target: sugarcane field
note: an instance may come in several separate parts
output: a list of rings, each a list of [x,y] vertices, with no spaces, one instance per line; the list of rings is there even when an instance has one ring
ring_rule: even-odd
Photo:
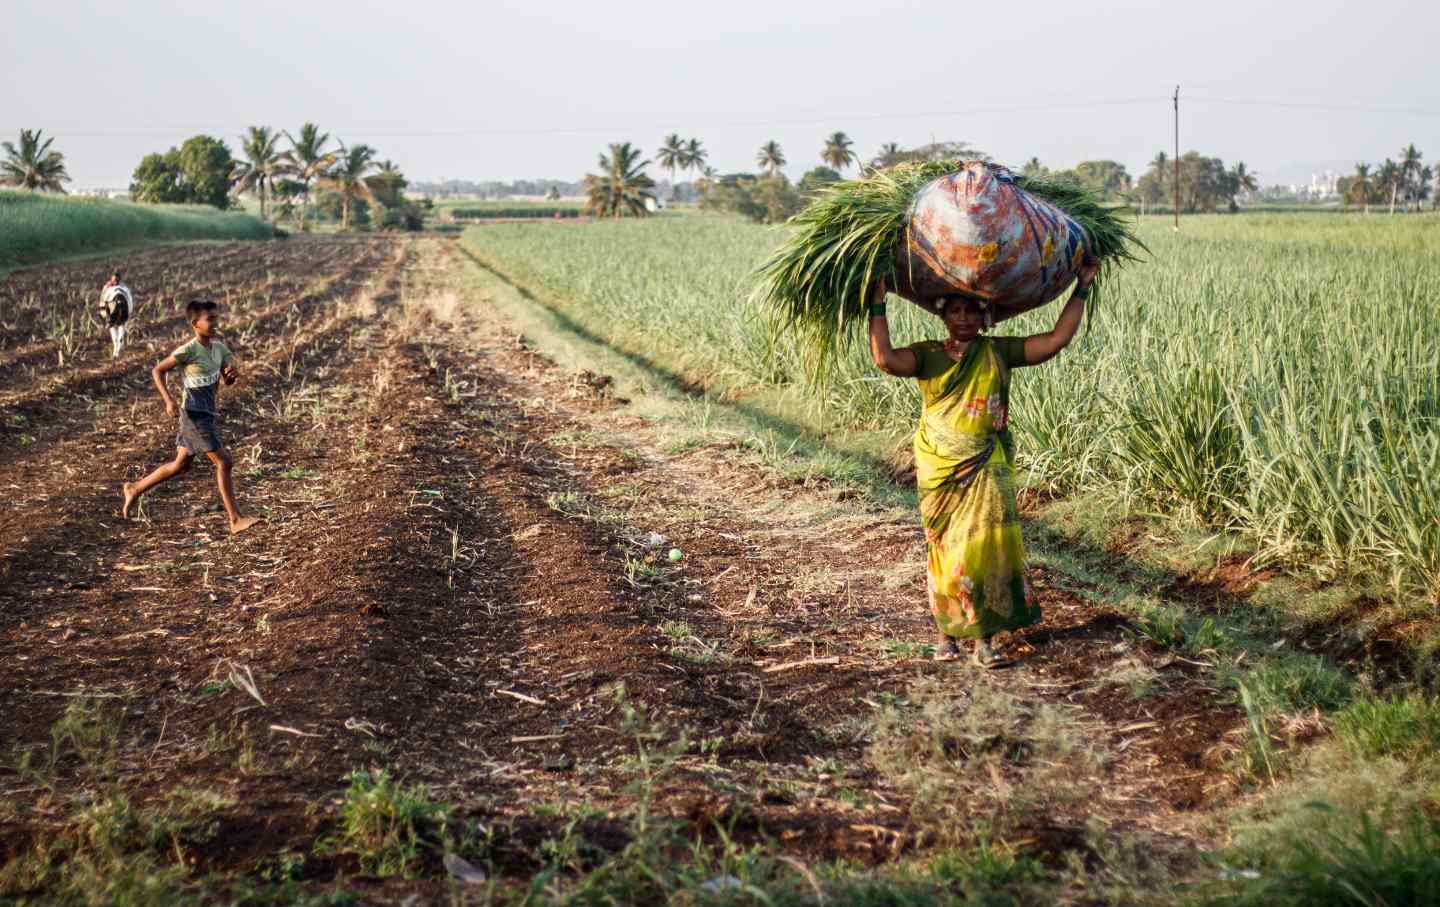
[[[229,12],[144,0],[118,11],[24,0],[0,70],[27,87],[0,118],[0,905],[505,905],[884,905],[1423,905],[1440,900],[1440,171],[1424,158],[1440,120],[1428,55],[1392,39],[1440,29],[1440,13],[1401,3],[1291,11],[1222,1],[1202,22],[1041,4],[1020,29],[977,31],[974,10],[839,9],[801,1],[699,12],[643,3],[623,16],[578,4],[287,9],[257,29]],[[890,40],[911,12],[910,41],[965,35],[952,58]],[[1013,61],[1065,61],[1067,85]],[[1265,37],[1226,46],[1227,70],[1213,69],[1219,33]]]

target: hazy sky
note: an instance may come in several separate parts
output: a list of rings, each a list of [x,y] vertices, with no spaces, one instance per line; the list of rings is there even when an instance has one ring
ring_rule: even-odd
[[[124,186],[140,157],[204,130],[231,143],[251,123],[295,130],[309,118],[344,141],[370,143],[415,179],[577,178],[609,141],[632,140],[650,155],[669,131],[701,138],[721,172],[754,168],[755,149],[770,138],[782,143],[794,177],[816,163],[825,134],[844,129],[867,159],[881,143],[963,140],[1017,166],[1032,155],[1055,167],[1090,158],[1114,158],[1137,172],[1157,150],[1172,146],[1171,91],[1181,84],[1181,147],[1247,163],[1265,182],[1300,179],[1315,165],[1381,159],[1413,140],[1432,162],[1440,157],[1440,3],[1403,0],[1279,2],[1220,0],[1192,4],[1031,0],[1021,3],[800,2],[614,3],[490,0],[468,3],[309,0],[190,3],[150,0],[0,0],[0,136],[11,141],[21,127],[43,128],[66,155],[74,187]]]

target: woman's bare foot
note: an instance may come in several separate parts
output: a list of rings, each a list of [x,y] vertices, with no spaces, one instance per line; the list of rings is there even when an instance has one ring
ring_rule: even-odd
[[[257,517],[241,517],[230,522],[230,531],[232,535],[238,534],[252,527],[261,520]]]
[[[127,482],[122,484],[123,499],[122,512],[122,518],[129,520],[131,514],[131,509],[138,495],[135,494],[133,484]]]

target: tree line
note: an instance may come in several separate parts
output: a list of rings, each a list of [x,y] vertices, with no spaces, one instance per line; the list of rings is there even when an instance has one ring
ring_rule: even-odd
[[[1177,201],[1181,211],[1190,213],[1218,211],[1222,206],[1233,212],[1238,210],[1237,196],[1260,189],[1256,174],[1247,168],[1243,161],[1228,169],[1221,158],[1207,156],[1196,151],[1188,151],[1177,160],[1162,151],[1157,153],[1137,182],[1133,192],[1120,194],[1124,200],[1144,206],[1176,205]]]
[[[408,182],[394,161],[376,159],[376,150],[365,144],[348,145],[321,131],[314,123],[305,123],[296,135],[266,127],[251,126],[240,140],[242,158],[235,158],[225,141],[208,135],[196,135],[162,153],[147,154],[135,169],[128,192],[136,202],[205,204],[222,210],[232,207],[242,193],[258,197],[261,219],[293,218],[303,231],[312,212],[338,219],[345,230],[353,223],[370,223],[372,208],[378,209],[377,226],[418,230],[424,222],[421,208],[403,196]],[[0,184],[35,191],[65,193],[64,183],[71,182],[62,153],[52,148],[53,138],[45,138],[40,130],[21,129],[18,143],[4,142],[5,159],[0,162]]]
[[[240,139],[241,157],[235,158],[226,142],[209,135],[196,135],[165,152],[148,154],[135,169],[130,188],[131,198],[139,202],[208,204],[222,209],[231,206],[242,193],[258,198],[262,220],[293,219],[300,231],[307,229],[312,215],[339,219],[342,229],[371,221],[371,208],[379,209],[378,227],[419,229],[424,218],[416,205],[403,197],[408,182],[394,161],[377,159],[376,149],[366,144],[347,145],[308,121],[296,133],[251,125]]]
[[[826,185],[844,178],[852,167],[858,175],[908,162],[991,159],[985,152],[961,141],[939,141],[908,148],[894,142],[884,143],[868,161],[861,161],[848,134],[838,130],[825,138],[818,152],[819,165],[805,172],[798,183],[792,183],[782,171],[790,162],[782,145],[771,139],[756,149],[755,172],[720,174],[704,164],[695,165],[701,176],[692,184],[703,208],[738,214],[759,222],[778,224],[801,210],[811,195]],[[1175,185],[1174,162],[1162,151],[1139,180],[1133,179],[1123,164],[1110,160],[1083,161],[1071,169],[1051,170],[1034,157],[1019,170],[1022,175],[1071,181],[1086,187],[1110,202],[1152,205],[1172,203]],[[600,158],[602,173],[586,176],[591,211],[603,216],[646,213],[657,192],[654,182],[644,171],[649,164],[640,149],[628,143],[618,143]],[[1225,205],[1235,210],[1237,195],[1259,189],[1255,174],[1242,162],[1228,168],[1222,160],[1192,151],[1181,157],[1179,171],[1180,205],[1187,211],[1214,211]],[[673,134],[664,140],[658,160],[674,179],[676,170],[686,166],[684,150],[688,145]]]
[[[836,131],[825,138],[818,152],[819,165],[807,170],[797,183],[792,183],[782,171],[790,162],[783,147],[774,139],[761,144],[755,155],[756,172],[719,173],[702,163],[696,167],[701,176],[691,184],[702,208],[738,214],[762,223],[780,223],[801,210],[810,196],[828,184],[843,179],[851,167],[861,174],[910,162],[960,160],[988,160],[990,155],[962,141],[939,141],[908,148],[894,142],[884,143],[867,162],[856,153],[854,141],[843,131]],[[649,211],[647,200],[656,198],[655,182],[643,171],[651,162],[643,159],[642,151],[629,143],[617,143],[601,156],[601,173],[587,176],[591,210],[603,216],[618,216],[623,213]],[[1125,166],[1113,161],[1086,161],[1071,170],[1051,172],[1033,158],[1021,172],[1073,180],[1114,201],[1124,200],[1135,190]],[[661,166],[670,171],[673,182],[676,169],[685,166],[684,149],[689,146],[673,134],[664,140],[659,157]],[[680,186],[672,186],[672,199],[680,195]]]
[[[418,229],[424,217],[418,205],[403,198],[408,182],[394,162],[376,160],[376,150],[365,144],[348,146],[308,122],[296,134],[252,125],[240,141],[242,158],[235,158],[224,140],[200,134],[165,152],[146,155],[134,172],[129,192],[135,201],[197,203],[226,209],[243,193],[257,197],[264,220],[292,218],[303,231],[313,213],[339,220],[343,228],[370,221],[371,208],[377,208],[379,226]],[[643,216],[658,202],[656,182],[644,171],[655,163],[670,174],[672,201],[687,193],[707,208],[736,213],[760,222],[779,223],[800,210],[810,195],[854,167],[861,173],[907,162],[986,159],[990,156],[962,141],[934,142],[909,149],[889,141],[863,164],[846,132],[836,131],[825,138],[817,156],[820,162],[793,185],[782,170],[789,162],[782,146],[773,140],[761,144],[755,157],[757,172],[717,173],[699,139],[670,134],[663,139],[655,162],[629,142],[612,144],[599,158],[599,172],[586,175],[580,184],[565,184],[566,192],[579,188],[587,197],[587,209],[600,217]],[[1050,170],[1034,157],[1019,170],[1022,175],[1071,180],[1111,201],[1151,206],[1178,204],[1187,213],[1238,209],[1237,197],[1259,190],[1256,174],[1242,162],[1228,168],[1221,159],[1189,150],[1177,161],[1161,150],[1137,181],[1118,161],[1086,160],[1067,170]],[[1345,203],[1366,209],[1378,204],[1418,211],[1427,199],[1440,208],[1440,170],[1423,164],[1423,156],[1413,143],[1379,165],[1360,163],[1337,187]],[[63,193],[69,179],[63,156],[39,130],[21,130],[18,144],[4,141],[5,160],[0,161],[0,185]],[[676,183],[677,174],[693,172],[696,176],[684,187]],[[545,194],[557,197],[561,187],[551,183]],[[483,184],[499,192],[511,184]]]
[[[1393,214],[1398,201],[1405,211],[1421,210],[1426,199],[1430,199],[1434,208],[1440,208],[1440,169],[1423,164],[1423,155],[1412,143],[1401,149],[1398,162],[1389,158],[1377,166],[1362,162],[1356,164],[1354,173],[1338,180],[1337,189],[1348,204],[1361,207],[1368,213],[1370,205],[1388,203],[1389,213]]]
[[[826,138],[819,157],[826,166],[813,168],[796,188],[780,170],[788,163],[780,144],[771,140],[760,147],[756,162],[762,173],[737,173],[723,175],[707,164],[707,153],[698,139],[684,139],[673,133],[664,138],[657,156],[660,167],[670,173],[672,201],[682,196],[682,187],[675,182],[678,171],[697,173],[689,187],[703,207],[734,212],[765,222],[775,222],[791,216],[804,205],[804,193],[841,178],[840,170],[859,163],[851,138],[839,130]],[[583,184],[587,199],[587,209],[599,217],[644,216],[658,199],[656,182],[644,171],[653,162],[643,158],[643,152],[630,142],[612,144],[599,157],[600,172],[587,174]]]
[[[990,159],[987,154],[962,141],[934,142],[909,149],[893,142],[882,144],[874,156],[862,164],[852,140],[839,130],[826,138],[818,154],[820,162],[793,185],[781,170],[790,163],[783,147],[773,139],[762,144],[755,155],[756,172],[721,174],[705,164],[685,164],[684,149],[689,145],[674,135],[665,138],[659,158],[674,182],[675,170],[694,166],[701,174],[691,185],[702,207],[738,214],[763,223],[780,223],[803,208],[809,196],[827,184],[844,178],[846,169],[856,167],[861,174],[907,162]],[[1157,153],[1137,180],[1122,163],[1111,160],[1087,160],[1070,169],[1052,170],[1033,157],[1018,171],[1023,175],[1071,181],[1087,188],[1108,201],[1150,207],[1178,205],[1183,212],[1238,211],[1239,200],[1260,190],[1258,175],[1241,160],[1230,167],[1222,159],[1191,150],[1176,160],[1164,151]],[[1419,210],[1427,199],[1440,209],[1440,171],[1424,164],[1421,152],[1412,144],[1401,150],[1398,161],[1388,159],[1376,168],[1361,162],[1353,175],[1340,179],[1338,189],[1346,203],[1362,208],[1388,202],[1390,209]],[[603,216],[648,212],[647,198],[655,198],[656,186],[644,170],[651,162],[631,143],[620,143],[601,156],[602,173],[586,176],[591,209]],[[680,186],[672,186],[672,198],[680,195]]]

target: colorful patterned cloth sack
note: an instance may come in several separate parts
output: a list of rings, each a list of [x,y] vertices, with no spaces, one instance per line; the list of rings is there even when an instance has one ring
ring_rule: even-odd
[[[939,297],[961,296],[985,305],[997,322],[1052,301],[1073,281],[1084,259],[1092,253],[1091,241],[1077,222],[1055,205],[1019,187],[1007,169],[987,162],[968,162],[964,168],[926,183],[915,195],[901,240],[895,250],[896,292],[935,313]]]

